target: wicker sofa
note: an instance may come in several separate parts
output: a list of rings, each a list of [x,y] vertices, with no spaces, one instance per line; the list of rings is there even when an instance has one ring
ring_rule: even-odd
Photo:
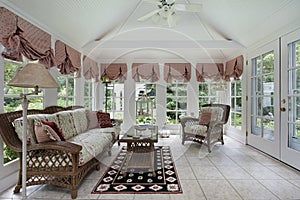
[[[114,123],[114,127],[106,128],[100,128],[88,129],[89,118],[87,110],[79,107],[69,107],[65,108],[57,106],[52,106],[41,110],[28,110],[27,131],[27,176],[26,186],[44,184],[50,184],[67,188],[71,190],[71,196],[73,199],[77,197],[77,191],[80,184],[87,173],[94,167],[98,170],[100,169],[100,163],[95,156],[107,151],[110,155],[110,150],[112,146],[118,139],[120,130],[118,121]],[[14,112],[4,113],[0,114],[0,133],[3,140],[9,148],[19,153],[20,159],[22,156],[22,144],[20,132],[22,127],[20,122],[22,115],[22,111],[16,111]],[[54,121],[59,127],[66,138],[66,141],[53,141],[38,143],[32,132],[37,120],[41,120]],[[20,161],[19,179],[13,193],[19,192],[22,186],[22,165]]]

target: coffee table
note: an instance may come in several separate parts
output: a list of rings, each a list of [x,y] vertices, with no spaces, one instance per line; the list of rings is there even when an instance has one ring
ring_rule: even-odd
[[[123,142],[127,143],[127,151],[126,156],[125,171],[123,172],[123,176],[126,176],[128,168],[143,168],[143,169],[147,168],[151,169],[153,177],[157,175],[155,174],[154,157],[154,143],[158,143],[158,127],[154,125],[134,125],[127,131],[119,141],[119,142]]]

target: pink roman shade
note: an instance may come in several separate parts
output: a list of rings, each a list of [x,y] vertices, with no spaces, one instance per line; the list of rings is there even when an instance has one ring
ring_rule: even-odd
[[[22,61],[22,55],[29,59],[34,61],[37,60],[48,68],[55,66],[53,51],[51,47],[51,36],[47,33],[38,28],[25,20],[6,9],[2,7],[0,9],[0,43],[5,47],[5,51],[2,54],[5,58],[17,61]]]
[[[184,80],[184,82],[189,82],[191,77],[191,64],[189,63],[165,63],[164,66],[164,80],[168,83],[172,83],[173,80]]]
[[[205,80],[209,79],[215,81],[219,81],[223,78],[224,74],[224,67],[222,63],[198,63],[196,66],[196,77],[198,82],[205,82]]]
[[[101,81],[103,77],[106,76],[111,80],[117,80],[121,83],[124,83],[125,79],[126,81],[127,73],[127,64],[125,63],[114,63],[110,64],[101,64]]]
[[[230,78],[234,78],[234,80],[239,80],[241,75],[242,75],[243,71],[243,57],[242,55],[238,56],[238,57],[227,62],[226,63],[225,73],[224,80],[229,81],[230,81]]]
[[[99,69],[97,63],[97,62],[86,56],[84,56],[83,59],[83,76],[84,76],[86,80],[89,80],[94,79],[97,83],[99,80]]]
[[[75,76],[78,77],[80,76],[81,62],[81,53],[72,48],[67,45],[59,40],[57,40],[55,44],[55,60],[56,58],[57,67],[59,70],[61,74],[68,74],[75,73]]]
[[[140,82],[140,79],[148,80],[152,82],[154,82],[158,81],[160,76],[159,69],[159,64],[157,63],[133,63],[132,66],[132,77],[135,81],[136,82]]]

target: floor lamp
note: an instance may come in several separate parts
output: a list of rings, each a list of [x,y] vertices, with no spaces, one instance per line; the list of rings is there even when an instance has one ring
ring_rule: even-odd
[[[12,86],[26,88],[35,88],[34,92],[20,95],[23,100],[22,104],[23,112],[23,118],[22,141],[22,199],[26,199],[26,178],[27,180],[26,173],[27,169],[26,165],[27,147],[27,111],[29,102],[26,96],[34,94],[37,95],[39,92],[39,88],[57,88],[58,84],[49,72],[43,65],[34,63],[28,63],[23,69],[19,71],[16,75],[7,85]]]
[[[110,84],[110,80],[108,76],[106,75],[105,74],[102,78],[102,83],[106,84],[105,85],[105,112],[107,112],[107,108],[108,94],[108,86],[107,88],[108,84],[109,82]]]

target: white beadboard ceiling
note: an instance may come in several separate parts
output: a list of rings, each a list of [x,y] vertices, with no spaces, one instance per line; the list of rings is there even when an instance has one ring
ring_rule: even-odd
[[[176,3],[202,3],[201,13],[177,12],[179,19],[177,25],[172,28],[159,24],[155,24],[150,20],[143,22],[137,22],[138,18],[155,9],[156,6],[140,0],[2,0],[0,4],[55,36],[56,39],[60,39],[83,53],[92,57],[98,61],[105,60],[130,59],[130,60],[157,59],[211,60],[225,60],[244,51],[248,47],[269,36],[285,34],[280,31],[291,24],[299,27],[300,15],[300,0],[176,0]]]

